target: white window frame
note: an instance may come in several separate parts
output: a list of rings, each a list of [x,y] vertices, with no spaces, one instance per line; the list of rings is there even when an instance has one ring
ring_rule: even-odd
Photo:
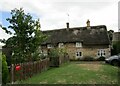
[[[76,42],[76,47],[82,47],[82,43],[80,42]]]
[[[76,53],[76,57],[78,58],[82,57],[82,52],[78,51]]]
[[[64,47],[64,43],[59,43],[58,46],[59,48],[63,48]]]
[[[106,52],[105,49],[99,49],[97,52],[97,56],[99,57],[104,56],[106,56]]]
[[[48,48],[53,48],[52,44],[47,44],[47,48],[50,49]]]

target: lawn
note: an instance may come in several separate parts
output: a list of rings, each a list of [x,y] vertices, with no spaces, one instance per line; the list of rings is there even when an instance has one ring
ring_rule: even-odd
[[[2,55],[2,51],[0,49],[0,57]]]
[[[49,71],[43,72],[40,74],[35,75],[31,78],[27,79],[28,80],[19,81],[16,83],[26,84],[24,83],[31,84],[117,84],[118,82],[118,68],[110,65],[108,65],[104,63],[83,63],[77,62],[79,63],[74,62],[70,62],[70,63],[65,64],[58,68],[54,68],[47,70]]]

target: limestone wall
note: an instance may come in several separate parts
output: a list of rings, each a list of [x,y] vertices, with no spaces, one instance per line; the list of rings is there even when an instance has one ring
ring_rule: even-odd
[[[102,47],[104,46],[99,47],[101,46],[97,47],[99,46],[94,47],[90,48],[92,47],[87,47],[89,48],[82,46],[84,47],[78,48],[76,47],[74,43],[68,43],[70,44],[66,44],[66,46],[65,46],[70,57],[70,59],[77,59],[76,54],[76,52],[81,52],[82,54],[81,58],[80,56],[81,59],[85,57],[86,56],[94,57],[95,59],[99,58],[98,54],[98,50],[102,49],[105,50],[105,56],[106,58],[110,56],[110,48],[108,47]]]
[[[81,59],[85,57],[86,56],[94,57],[95,59],[99,58],[98,54],[98,50],[102,49],[105,50],[105,56],[103,57],[107,57],[106,58],[110,56],[110,52],[111,52],[109,47],[107,46],[101,46],[103,45],[99,46],[95,45],[97,46],[84,46],[77,48],[79,47],[76,47],[75,43],[67,43],[63,45],[65,46],[64,47],[69,55],[70,59],[77,59],[76,52],[81,52],[82,54],[81,58],[80,56]],[[43,52],[47,53],[47,48],[44,47],[44,51]]]

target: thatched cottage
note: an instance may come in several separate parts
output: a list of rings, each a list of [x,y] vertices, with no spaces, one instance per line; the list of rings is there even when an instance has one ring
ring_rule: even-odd
[[[85,23],[87,23],[87,26],[85,27],[77,27],[71,28],[69,27],[69,23],[65,23],[67,24],[67,28],[52,30],[47,31],[43,31],[43,33],[48,35],[48,39],[44,42],[43,41],[42,46],[43,52],[47,54],[48,53],[48,49],[56,47],[61,48],[65,48],[67,52],[70,57],[70,59],[82,59],[87,56],[94,57],[96,59],[102,56],[106,57],[110,56],[110,43],[108,35],[106,26],[105,25],[91,26],[90,27],[90,22],[89,20]]]

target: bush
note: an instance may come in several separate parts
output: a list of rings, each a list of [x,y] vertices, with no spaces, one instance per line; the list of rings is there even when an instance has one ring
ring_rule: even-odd
[[[58,49],[50,49],[49,54],[50,57],[55,58],[59,56],[59,52]]]
[[[62,48],[63,49],[57,48],[52,48],[54,49],[50,49],[48,53],[48,57],[50,58],[50,63],[51,65],[49,66],[56,66],[56,67],[60,66],[60,64],[64,63],[68,61],[69,61],[69,56],[67,52],[66,54],[66,50]]]
[[[32,60],[35,61],[36,61],[40,60],[40,54],[38,52],[34,52],[32,55]]]
[[[85,56],[83,59],[83,61],[93,61],[95,59],[93,57],[89,56]]]
[[[47,55],[44,55],[43,52],[40,56],[41,59],[46,59],[47,57]]]
[[[105,59],[106,58],[102,56],[97,59],[99,61],[104,61]]]
[[[2,55],[2,83],[5,84],[8,82],[8,75],[9,73],[6,60],[6,56],[4,55]]]
[[[59,50],[57,49],[50,49],[49,52],[49,54],[48,54],[50,58],[50,61],[51,65],[49,66],[59,66]]]
[[[120,41],[114,41],[112,47],[113,45],[113,49],[111,51],[111,55],[116,55],[120,53]]]

